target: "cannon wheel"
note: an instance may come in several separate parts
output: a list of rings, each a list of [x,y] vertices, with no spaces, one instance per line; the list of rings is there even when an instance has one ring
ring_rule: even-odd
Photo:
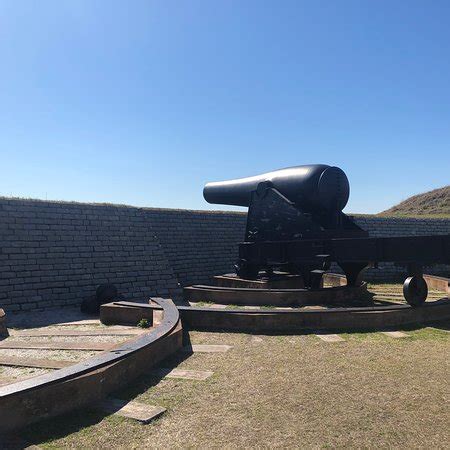
[[[110,283],[106,284],[103,284],[97,287],[96,292],[96,297],[97,301],[101,304],[106,303],[115,299],[118,295],[118,291],[115,285]]]
[[[408,304],[412,306],[418,306],[422,305],[425,301],[427,297],[428,293],[428,288],[426,283],[423,277],[419,276],[411,276],[406,279],[403,285],[403,294]]]
[[[241,278],[246,279],[256,279],[258,275],[259,271],[259,270],[258,266],[249,263],[248,261],[241,259],[235,265],[236,274]]]

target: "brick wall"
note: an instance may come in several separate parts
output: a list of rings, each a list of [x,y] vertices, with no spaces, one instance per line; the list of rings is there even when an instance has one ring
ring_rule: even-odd
[[[97,285],[107,282],[114,282],[126,298],[133,299],[155,296],[169,296],[176,299],[181,297],[181,286],[197,283],[207,283],[213,275],[231,271],[237,255],[237,243],[243,239],[245,227],[245,213],[138,208],[112,205],[95,205],[0,198],[0,307],[8,311],[27,310],[67,305],[78,305],[85,297],[94,293]],[[390,219],[358,216],[355,220],[373,236],[393,236],[450,233],[450,220]],[[394,277],[398,272],[397,268],[384,264],[380,270],[369,272],[369,278]],[[437,268],[437,273],[449,275],[448,268]]]
[[[165,255],[154,230],[144,214],[137,208],[110,206],[96,206],[79,204],[1,199],[0,204],[0,232],[1,238],[0,269],[0,305],[7,311],[22,310],[79,304],[83,298],[94,293],[96,285],[113,281],[128,299],[152,296],[178,296],[180,292],[175,275]]]
[[[219,274],[232,271],[234,262],[237,258],[237,244],[244,239],[246,220],[246,215],[242,213],[180,210],[146,209],[143,213],[147,221],[151,224],[157,235],[166,256],[181,286],[193,284],[201,284],[209,282],[214,274]]]

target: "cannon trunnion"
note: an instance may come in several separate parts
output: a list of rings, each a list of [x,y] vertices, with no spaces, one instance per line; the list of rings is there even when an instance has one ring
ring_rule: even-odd
[[[299,166],[283,169],[252,177],[206,184],[203,194],[207,202],[248,207],[247,223],[244,242],[239,245],[239,259],[235,266],[237,276],[247,279],[256,279],[262,270],[270,277],[276,269],[289,274],[301,274],[306,287],[313,289],[321,285],[322,276],[329,268],[332,262],[337,263],[347,276],[347,285],[359,285],[365,269],[383,261],[390,261],[405,266],[408,275],[404,284],[404,297],[413,306],[421,305],[427,298],[426,284],[423,278],[423,266],[437,263],[450,264],[450,235],[419,236],[395,238],[372,238],[348,216],[342,212],[349,198],[349,182],[344,172],[340,168],[319,164]]]

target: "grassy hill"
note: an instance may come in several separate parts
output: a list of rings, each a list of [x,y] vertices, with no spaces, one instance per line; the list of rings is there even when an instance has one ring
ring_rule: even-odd
[[[424,193],[413,196],[392,207],[389,209],[378,214],[381,216],[417,216],[450,217],[450,185]]]

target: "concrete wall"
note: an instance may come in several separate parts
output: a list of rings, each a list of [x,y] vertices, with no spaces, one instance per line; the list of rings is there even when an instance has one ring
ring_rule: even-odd
[[[95,205],[0,198],[0,304],[7,312],[79,304],[83,298],[94,293],[97,285],[107,282],[114,282],[127,299],[133,299],[157,296],[181,298],[181,286],[208,282],[213,275],[231,271],[233,263],[237,256],[237,243],[243,239],[245,227],[245,214],[239,213],[139,208],[111,205]],[[355,220],[374,236],[393,236],[450,233],[450,220],[389,219],[368,217],[359,217]],[[372,277],[396,276],[397,268],[385,266],[379,271],[368,274]],[[442,268],[437,273],[448,274],[448,268]]]

